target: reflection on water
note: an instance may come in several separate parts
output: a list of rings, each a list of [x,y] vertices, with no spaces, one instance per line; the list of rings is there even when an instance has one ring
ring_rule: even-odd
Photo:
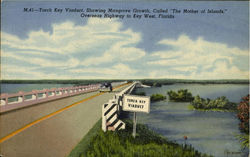
[[[180,103],[164,101],[160,101],[162,102],[151,103],[151,111],[149,114],[143,113],[138,113],[138,122],[146,124],[152,129],[161,134],[165,136],[169,139],[177,142],[184,145],[184,136],[188,136],[187,143],[191,144],[197,149],[202,152],[213,155],[217,157],[223,157],[230,156],[230,152],[235,152],[234,156],[245,156],[238,154],[241,150],[239,141],[235,137],[235,135],[240,133],[238,127],[239,122],[237,118],[235,113],[229,112],[212,112],[192,111],[188,109],[188,103]],[[159,88],[145,88],[137,89],[138,92],[144,91],[148,95],[155,93],[161,93],[165,95],[167,90],[189,89],[194,95],[200,94],[199,95],[205,98],[216,98],[220,96],[224,96],[228,97],[230,101],[239,102],[241,97],[248,94],[248,85],[196,85],[179,84],[175,85],[164,86]]]

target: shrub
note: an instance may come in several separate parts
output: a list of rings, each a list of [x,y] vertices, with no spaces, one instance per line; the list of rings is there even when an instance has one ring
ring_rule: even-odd
[[[249,148],[249,134],[243,133],[245,134],[241,134],[236,136],[241,143],[241,147],[244,149],[245,148]]]
[[[161,94],[154,94],[152,95],[151,95],[150,99],[152,102],[164,100],[166,99],[166,96],[165,96]]]
[[[241,102],[240,103],[237,108],[238,112],[238,114],[237,115],[240,121],[240,130],[245,133],[248,134],[249,134],[249,99],[250,95],[246,95],[248,96],[243,97]]]
[[[228,110],[234,110],[238,107],[237,106],[235,103],[229,102],[229,100],[224,96],[216,98],[218,99],[213,100],[206,98],[208,99],[201,98],[198,94],[196,97],[195,95],[193,102],[192,100],[191,105],[196,109],[203,109],[207,110],[211,109]]]
[[[170,101],[181,102],[190,102],[194,99],[191,92],[190,92],[186,89],[181,89],[177,91],[178,92],[172,91],[173,90],[167,92],[167,93],[169,96]]]

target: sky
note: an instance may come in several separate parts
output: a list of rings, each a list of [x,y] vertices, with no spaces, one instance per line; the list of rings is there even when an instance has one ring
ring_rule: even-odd
[[[161,2],[157,3],[149,2],[48,2],[15,2],[7,1],[2,3],[1,14],[1,79],[140,79],[147,78],[156,79],[160,78],[173,79],[195,79],[199,80],[216,79],[249,79],[249,2],[231,2],[227,1],[223,2]],[[87,18],[81,17],[81,13],[73,12],[69,13],[65,11],[65,8],[71,8],[84,9],[86,14],[86,8],[105,9],[111,8],[118,9],[149,9],[152,14],[153,9],[168,9],[170,15],[174,15],[174,18],[156,18],[152,19],[142,18],[126,18],[122,19],[116,18]],[[33,8],[39,10],[39,8],[63,8],[63,13],[49,12],[25,12],[23,8]],[[224,10],[224,14],[204,13],[183,13],[183,9],[191,9],[200,11],[204,9]],[[177,9],[182,11],[178,14],[173,14],[170,9]]]

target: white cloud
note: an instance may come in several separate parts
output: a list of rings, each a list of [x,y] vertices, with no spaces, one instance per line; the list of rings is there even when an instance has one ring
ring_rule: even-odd
[[[42,30],[29,32],[27,39],[22,39],[14,35],[3,32],[1,32],[2,38],[2,60],[6,59],[10,60],[11,59],[16,60],[25,64],[24,69],[28,65],[37,67],[35,68],[68,69],[72,68],[76,69],[79,68],[79,70],[86,69],[85,73],[88,73],[88,69],[95,68],[91,66],[100,66],[104,63],[108,63],[134,61],[146,55],[145,54],[144,50],[134,47],[140,42],[141,38],[140,33],[135,32],[130,29],[122,29],[122,23],[115,20],[91,18],[87,21],[86,25],[80,26],[68,21],[67,22],[52,24],[52,32],[46,32]],[[96,74],[100,73],[105,74],[119,72],[114,65],[111,70],[106,69],[99,72],[94,70]],[[123,64],[120,64],[120,68],[128,70],[122,72],[129,74],[134,71]],[[12,68],[12,72],[17,71],[20,66],[12,62],[12,66],[17,68]],[[3,73],[7,76],[8,70],[4,68],[2,68]],[[65,74],[71,75],[70,71],[65,70]],[[35,75],[39,78],[44,76]],[[32,69],[27,70],[32,72]],[[123,75],[121,72],[119,75]],[[24,76],[18,75],[18,76],[22,77]],[[84,67],[88,66],[88,68]]]
[[[238,55],[248,55],[249,52],[246,50],[242,50],[236,47],[230,48],[225,44],[221,43],[212,42],[204,40],[202,37],[200,37],[196,40],[194,40],[190,39],[187,35],[183,34],[177,40],[167,39],[162,40],[157,43],[159,44],[173,46],[173,47],[178,48],[183,51],[184,49],[188,54],[190,51],[194,52],[207,55],[207,54],[212,53],[217,53],[231,55],[233,54]]]
[[[65,62],[56,60],[51,60],[41,57],[43,56],[38,55],[34,55],[34,53],[27,52],[23,51],[21,54],[17,54],[12,51],[8,51],[3,50],[2,53],[2,57],[7,57],[11,59],[19,60],[20,62],[27,63],[38,66],[43,67],[50,67],[54,68],[56,67],[58,68],[73,67],[77,66],[79,63],[79,61],[77,59],[69,57]],[[20,66],[16,67],[19,68]],[[14,66],[13,64],[12,66]],[[3,70],[5,70],[4,68]],[[29,54],[31,55],[28,55]]]
[[[127,65],[120,63],[110,67],[106,67],[90,68],[73,69],[70,70],[70,72],[75,73],[79,73],[80,76],[83,73],[102,74],[103,75],[109,76],[109,78],[115,78],[128,77],[130,75],[134,75],[137,71],[133,69],[132,69]]]
[[[72,77],[68,75],[59,75],[55,73],[51,73],[39,71],[34,67],[20,66],[17,68],[16,66],[10,65],[2,64],[2,67],[0,68],[4,69],[1,73],[1,79],[26,79],[30,80],[35,79],[39,79],[43,78],[50,79],[54,79],[59,77],[61,79],[69,79]]]
[[[225,79],[242,78],[247,79],[250,71],[242,71],[237,67],[233,64],[236,56],[249,57],[249,51],[240,49],[236,47],[230,48],[226,44],[211,42],[207,41],[202,38],[195,40],[190,39],[187,35],[181,35],[177,40],[167,39],[162,40],[157,43],[167,46],[169,50],[152,52],[151,57],[154,59],[146,63],[150,66],[161,66],[162,69],[166,69],[169,71],[165,73],[165,70],[158,70],[151,72],[150,77],[157,77],[157,75],[161,77],[170,78],[178,78],[201,79]]]
[[[198,70],[198,67],[196,66],[182,66],[180,67],[173,67],[172,70],[183,72],[188,72],[186,71],[193,72],[194,72]]]
[[[249,71],[243,71],[235,63],[236,57],[249,57],[249,51],[234,47],[230,47],[226,44],[207,41],[200,37],[194,41],[188,35],[181,35],[177,40],[169,39],[164,39],[156,43],[166,46],[166,50],[155,51],[151,53],[146,53],[143,49],[135,47],[142,39],[142,35],[130,29],[124,29],[121,22],[113,20],[92,18],[88,20],[86,24],[82,26],[76,25],[71,21],[53,24],[51,32],[46,32],[42,30],[29,32],[27,39],[22,39],[14,35],[2,32],[1,55],[2,67],[1,68],[2,79],[41,79],[45,78],[50,79],[56,79],[111,78],[163,78],[200,79],[245,79],[249,78]],[[8,64],[7,60],[14,60]]]
[[[119,63],[119,64],[113,66],[114,70],[118,73],[115,74],[135,74],[137,71],[133,69],[132,69],[127,65]]]
[[[82,64],[85,65],[98,65],[98,64],[110,62],[115,60],[118,61],[133,61],[137,60],[141,58],[146,54],[144,51],[144,50],[134,47],[134,45],[140,42],[141,38],[139,33],[136,33],[129,29],[125,31],[119,31],[119,33],[118,35],[118,31],[115,36],[118,37],[119,34],[119,36],[118,40],[115,39],[110,45],[104,52],[104,53],[99,56],[95,56],[87,58],[88,59],[83,60]],[[109,35],[107,36],[110,38],[111,38]]]
[[[240,70],[236,67],[229,67],[225,64],[223,63],[216,65],[216,68],[212,71],[203,71],[199,73],[197,73],[191,69],[187,69],[190,70],[190,74],[187,75],[179,72],[184,72],[186,71],[179,70],[179,68],[177,72],[171,72],[163,70],[155,70],[149,73],[148,78],[163,78],[182,79],[190,79],[205,80],[212,79],[210,80],[225,79],[249,79],[249,72],[247,71],[242,71]]]
[[[86,51],[90,49],[94,46],[102,45],[107,40],[111,39],[111,38],[115,39],[119,39],[118,37],[110,35],[103,35],[104,31],[108,34],[116,33],[118,28],[119,30],[122,24],[106,20],[90,19],[85,26],[77,26],[72,22],[68,21],[63,23],[55,24],[52,25],[52,32],[44,32],[43,30],[35,31],[30,32],[27,39],[21,39],[16,36],[2,32],[2,44],[7,45],[12,48],[23,49],[30,49],[38,51],[48,51],[52,53],[64,54],[68,54],[75,53],[82,50]]]
[[[214,70],[210,71],[212,72],[206,71],[202,71],[199,77],[199,75],[192,76],[198,78],[198,79],[202,79],[206,78],[211,79],[219,79],[223,78],[230,79],[238,79],[240,78],[249,79],[249,71],[242,71],[237,68],[238,67],[232,66],[230,67],[227,63],[222,61],[223,62],[217,62],[214,67]]]

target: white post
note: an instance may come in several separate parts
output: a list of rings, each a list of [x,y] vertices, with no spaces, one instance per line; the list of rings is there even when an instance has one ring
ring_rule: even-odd
[[[18,96],[18,100],[19,104],[21,102],[23,102],[23,97],[22,96]]]
[[[24,102],[24,93],[21,91],[19,91],[20,96],[18,96],[18,102],[21,102],[19,103]]]
[[[32,98],[30,99],[35,100],[37,99],[36,94],[32,94]]]
[[[47,95],[46,92],[44,93],[42,93],[42,98],[46,98]]]
[[[105,104],[103,104],[102,107],[102,129],[105,133],[107,129],[106,122],[107,124],[106,117],[105,115],[104,117],[105,111]]]
[[[2,99],[1,98],[1,102],[0,106],[6,105],[6,101]]]
[[[134,112],[133,123],[133,133],[132,134],[135,139],[136,133],[136,112]]]

